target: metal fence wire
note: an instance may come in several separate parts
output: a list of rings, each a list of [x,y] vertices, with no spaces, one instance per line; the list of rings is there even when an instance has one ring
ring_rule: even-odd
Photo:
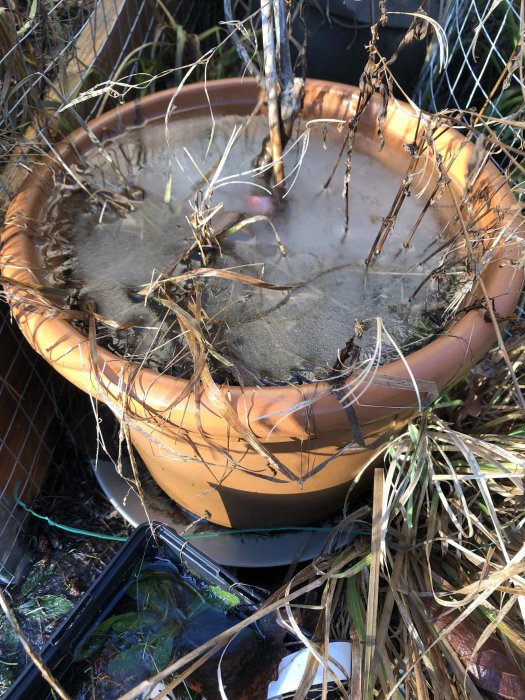
[[[523,122],[524,102],[522,81],[523,73],[523,61],[522,46],[525,40],[520,22],[520,0],[448,0],[443,7],[441,22],[448,42],[449,62],[445,69],[440,72],[440,48],[436,41],[423,71],[416,90],[416,100],[425,109],[435,112],[445,109],[471,110],[493,118],[489,126],[504,144],[519,150],[523,149],[523,130],[515,126],[497,122],[501,118]],[[518,193],[523,194],[523,179],[514,172]],[[508,159],[500,158],[497,163],[502,167],[508,166]]]
[[[0,5],[0,226],[10,201],[34,163],[59,140],[103,109],[115,105],[103,92],[64,110],[81,93],[104,81],[125,75],[128,82],[150,68],[151,50],[162,45],[167,26],[180,44],[171,53],[184,62],[186,41],[192,32],[202,32],[219,19],[216,9],[219,3],[204,3],[199,0],[165,1],[162,13],[154,0],[4,0]],[[48,471],[65,425],[59,412],[60,399],[64,392],[64,384],[29,347],[10,318],[7,305],[0,301],[0,580],[8,584],[15,574],[20,555],[20,537],[27,514],[16,502],[16,497],[28,504],[37,494]]]
[[[54,452],[60,438],[59,404],[64,384],[55,377],[49,367],[32,350],[22,338],[16,326],[11,320],[7,306],[3,301],[0,305],[0,540],[0,581],[9,582],[15,574],[21,555],[18,538],[27,515],[17,504],[16,498],[28,503],[37,495],[51,463]]]
[[[153,25],[153,14],[147,0],[101,0],[73,3],[68,0],[52,0],[48,2],[16,3],[9,1],[0,11],[0,161],[4,167],[0,187],[0,202],[6,205],[36,157],[67,131],[79,126],[97,110],[100,98],[83,103],[81,108],[61,113],[60,108],[67,104],[81,91],[106,78],[110,78],[129,52],[146,41]]]
[[[96,0],[92,2],[72,2],[65,0],[16,2],[7,0],[0,9],[0,223],[11,198],[40,154],[48,150],[55,141],[90,117],[98,107],[99,100],[90,100],[79,110],[68,110],[66,119],[59,110],[81,91],[103,77],[109,77],[130,50],[145,41],[153,23],[153,16],[147,0]],[[0,303],[0,580],[9,584],[15,574],[20,558],[20,537],[27,514],[16,502],[17,497],[28,504],[36,496],[51,465],[60,436],[59,400],[65,386],[28,346],[11,319],[7,305]]]

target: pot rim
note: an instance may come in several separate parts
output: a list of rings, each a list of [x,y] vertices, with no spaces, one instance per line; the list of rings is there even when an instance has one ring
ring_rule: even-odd
[[[20,300],[11,304],[14,315],[30,343],[64,375],[82,389],[100,393],[101,381],[104,392],[117,403],[123,388],[135,407],[144,406],[169,416],[171,422],[183,425],[189,408],[195,403],[191,395],[175,405],[173,397],[187,385],[187,380],[160,373],[124,360],[97,345],[97,377],[72,378],[74,363],[77,371],[86,376],[90,363],[88,338],[63,319],[38,317]],[[472,309],[453,322],[442,334],[417,351],[374,370],[375,381],[369,385],[354,406],[361,424],[372,423],[392,412],[392,407],[416,410],[413,379],[433,382],[439,390],[461,376],[490,346],[494,339],[492,325],[484,321],[484,309]],[[281,438],[285,435],[299,437],[349,428],[349,420],[326,380],[307,385],[259,387],[223,386],[220,391],[226,395],[242,421],[249,424],[257,436]],[[174,95],[192,104],[177,108],[176,115],[195,110],[194,101],[203,107],[204,83],[197,83],[178,89],[168,89],[115,108],[90,122],[91,130],[104,140],[105,133],[115,125],[129,120],[138,126],[162,118]],[[28,177],[9,208],[1,240],[2,249],[9,252],[14,240],[23,239],[15,251],[18,255],[33,243],[16,219],[21,216],[38,221],[39,193],[52,176],[48,160],[38,165]],[[503,317],[513,310],[523,283],[523,271],[507,266],[490,264],[485,278],[488,291],[495,297],[495,311]],[[231,78],[206,83],[206,92],[216,107],[241,107],[254,106],[259,90],[252,79]],[[327,95],[334,96],[349,109],[357,98],[358,88],[326,81],[307,80],[304,99],[323,101]],[[2,255],[2,273],[20,281],[33,283],[39,276],[24,266],[15,267],[17,257]],[[72,152],[71,144],[83,151],[93,145],[85,130],[80,127],[56,148],[66,159]],[[414,110],[406,103],[397,100],[389,109],[388,121],[394,117],[410,121],[417,119]],[[444,148],[463,143],[464,139],[456,130],[445,133]],[[496,196],[496,205],[503,200],[516,201],[509,186],[505,183]],[[485,180],[503,177],[490,162],[485,169]],[[473,143],[464,144],[462,156],[466,166],[473,151]],[[200,399],[202,407],[216,414],[212,404],[203,393]],[[57,356],[55,343],[48,344],[50,333],[57,339],[62,352]],[[42,342],[37,337],[45,325],[47,341]],[[297,409],[298,402],[313,402],[310,407]],[[407,387],[384,387],[392,380]],[[380,100],[374,99],[371,108],[378,110]],[[157,116],[144,118],[144,114],[157,110]],[[206,432],[213,435],[216,430],[211,426]],[[293,412],[295,428],[289,419]],[[413,394],[407,404],[407,394]]]

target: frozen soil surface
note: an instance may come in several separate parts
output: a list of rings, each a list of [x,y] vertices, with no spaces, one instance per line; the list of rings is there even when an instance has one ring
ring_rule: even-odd
[[[72,242],[71,277],[82,282],[80,300],[93,299],[100,315],[121,324],[136,322],[135,328],[109,336],[108,345],[129,359],[147,358],[148,364],[162,368],[174,363],[175,374],[191,370],[184,342],[153,294],[146,305],[138,293],[196,241],[188,218],[195,207],[222,205],[222,212],[210,221],[212,228],[224,212],[235,212],[245,219],[266,215],[267,219],[249,223],[220,239],[219,249],[176,266],[175,273],[203,265],[232,270],[278,285],[300,285],[288,291],[259,288],[228,280],[207,278],[192,286],[193,299],[197,285],[207,320],[205,334],[218,352],[234,364],[240,381],[256,384],[306,380],[325,377],[336,364],[338,353],[353,335],[357,320],[365,330],[360,343],[362,357],[377,352],[377,316],[405,352],[424,340],[428,333],[425,315],[444,305],[437,292],[424,289],[412,303],[408,298],[439,261],[437,255],[424,264],[420,263],[443,244],[442,232],[450,214],[445,204],[437,203],[425,215],[415,235],[415,244],[407,248],[402,245],[422,209],[427,197],[407,196],[383,252],[367,268],[363,263],[399,189],[404,165],[395,173],[385,163],[376,143],[358,139],[353,157],[350,193],[350,228],[345,234],[342,189],[344,163],[340,164],[328,189],[323,187],[335,163],[344,136],[335,128],[311,130],[308,143],[303,139],[287,154],[284,167],[289,176],[287,197],[279,208],[250,171],[266,129],[261,117],[252,120],[237,137],[223,165],[217,167],[236,128],[243,123],[241,117],[227,116],[212,122],[206,117],[171,122],[167,136],[162,122],[126,132],[108,145],[108,151],[128,181],[145,194],[126,215],[88,204],[85,197],[74,195],[55,201],[51,208],[51,225]],[[88,158],[87,178],[93,190],[118,193],[122,186],[109,163],[95,151]],[[382,361],[396,355],[383,333]]]

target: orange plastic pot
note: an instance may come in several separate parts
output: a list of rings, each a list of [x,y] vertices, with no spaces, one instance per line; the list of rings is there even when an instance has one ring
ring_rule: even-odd
[[[374,381],[353,389],[353,411],[346,410],[327,384],[261,388],[221,387],[220,391],[241,421],[259,439],[265,450],[256,450],[217,407],[217,397],[203,393],[180,400],[186,381],[130,365],[101,347],[95,353],[85,337],[66,320],[44,316],[30,299],[20,295],[12,304],[13,313],[28,341],[72,383],[107,403],[129,425],[132,442],[161,488],[187,509],[214,522],[235,527],[299,525],[317,521],[340,510],[350,483],[358,472],[376,456],[378,448],[363,447],[355,429],[356,417],[367,446],[414,415],[430,386],[440,389],[462,376],[494,343],[494,329],[481,308],[463,313],[447,332],[411,356],[378,369]],[[59,167],[50,160],[35,169],[12,204],[2,236],[3,274],[24,282],[39,282],[41,259],[34,242],[53,184],[53,172]],[[409,156],[404,145],[413,142],[420,123],[408,105],[391,105],[383,127],[385,146],[380,152],[375,134],[379,103],[374,101],[359,124],[358,139],[369,146],[369,153],[404,174]],[[185,87],[176,98],[172,119],[188,119],[197,114],[209,113],[208,97],[217,113],[248,114],[260,96],[254,81],[226,80],[208,84]],[[520,257],[516,237],[501,236],[484,268],[483,278],[496,312],[502,318],[513,312],[523,281],[523,271],[514,263]],[[174,91],[166,91],[117,108],[91,123],[92,131],[103,141],[131,127],[163,118]],[[494,192],[486,212],[476,225],[516,228],[518,204],[497,170],[490,163],[476,180],[471,197],[487,204],[488,184]],[[356,108],[357,89],[347,86],[311,81],[306,86],[304,113],[306,117],[350,118]],[[436,141],[459,199],[464,192],[473,150],[462,135],[451,129],[442,132]],[[94,147],[87,133],[78,130],[59,149],[67,164],[75,162],[75,152],[85,153]],[[275,466],[277,461],[285,467],[286,475]],[[417,392],[412,381],[423,382]]]

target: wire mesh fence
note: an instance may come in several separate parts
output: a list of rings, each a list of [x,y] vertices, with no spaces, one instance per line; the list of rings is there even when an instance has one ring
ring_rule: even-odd
[[[4,213],[13,195],[38,157],[69,131],[82,123],[98,109],[101,98],[90,100],[64,115],[59,110],[84,89],[106,77],[110,77],[129,52],[146,40],[154,19],[148,0],[97,0],[87,3],[52,0],[46,3],[7,2],[0,10],[0,214]],[[27,345],[9,316],[8,307],[2,303],[0,310],[0,494],[0,579],[8,583],[14,575],[20,557],[19,538],[27,514],[16,504],[17,497],[28,503],[37,495],[53,459],[53,455],[61,437],[59,408],[63,385]]]
[[[520,2],[513,0],[503,0],[496,2],[489,0],[449,0],[444,8],[441,23],[448,41],[449,61],[445,69],[440,73],[440,49],[437,41],[422,74],[416,91],[418,103],[424,108],[435,112],[445,109],[461,110],[468,119],[468,112],[480,115],[479,125],[481,134],[493,132],[506,148],[511,149],[511,155],[497,158],[498,164],[504,168],[510,165],[511,174],[517,182],[517,190],[523,197],[523,179],[512,160],[512,148],[519,162],[523,143],[523,129],[512,123],[522,121],[525,107],[523,88],[524,71],[522,49],[523,39],[520,18]]]
[[[173,68],[199,55],[203,48],[201,44],[214,38],[210,26],[219,20],[219,3],[204,3],[194,0],[163,4],[162,13],[154,0],[114,0],[29,2],[9,0],[0,9],[0,224],[11,199],[39,157],[70,132],[104,109],[115,105],[108,90],[94,91],[92,97],[72,105],[79,94],[99,84],[125,76],[128,84],[145,81],[151,90],[156,87],[152,78],[165,66]],[[0,581],[9,582],[14,576],[20,555],[19,540],[27,513],[16,504],[17,497],[28,503],[36,496],[46,475],[63,432],[64,385],[28,346],[11,320],[7,305],[0,301],[0,543]]]
[[[5,206],[39,153],[49,148],[53,142],[94,114],[100,102],[100,96],[64,113],[59,110],[70,102],[80,91],[103,79],[111,78],[117,68],[131,51],[145,42],[152,29],[154,17],[148,0],[97,0],[93,3],[72,3],[65,0],[57,0],[51,3],[33,3],[25,9],[10,4],[0,12],[0,77],[2,81],[2,95],[0,111],[0,156],[3,167],[0,189],[0,200]]]
[[[51,463],[54,451],[60,439],[59,405],[64,385],[59,382],[47,366],[29,347],[22,339],[17,327],[10,319],[7,306],[1,302],[0,307],[0,533],[0,581],[9,582],[15,574],[20,558],[18,537],[27,514],[16,505],[17,497],[29,503],[38,493]]]
[[[42,153],[72,129],[120,99],[105,88],[66,110],[60,109],[74,101],[80,93],[106,81],[125,77],[128,84],[148,84],[148,90],[163,84],[152,77],[197,58],[209,41],[214,42],[221,35],[216,23],[221,19],[220,3],[186,2],[177,4],[170,21],[167,14],[147,0],[93,0],[86,2],[48,2],[46,12],[43,3],[29,1],[24,14],[10,9],[0,14],[0,41],[7,36],[10,48],[0,59],[0,125],[0,198],[7,203],[22,177]],[[19,556],[17,542],[26,514],[16,503],[17,494],[26,503],[37,493],[61,438],[61,386],[21,340],[5,309],[0,315],[0,529],[0,580],[9,581],[15,572]],[[422,102],[428,109],[475,109],[494,118],[493,125],[512,147],[522,144],[519,130],[495,121],[499,116],[520,115],[522,96],[514,41],[510,35],[519,16],[515,6],[503,0],[496,16],[496,4],[454,1],[449,6],[445,23],[452,58],[447,70],[439,75],[437,50],[432,54],[419,88]],[[217,78],[227,62],[217,67]],[[176,82],[177,77],[171,73],[169,80]]]

